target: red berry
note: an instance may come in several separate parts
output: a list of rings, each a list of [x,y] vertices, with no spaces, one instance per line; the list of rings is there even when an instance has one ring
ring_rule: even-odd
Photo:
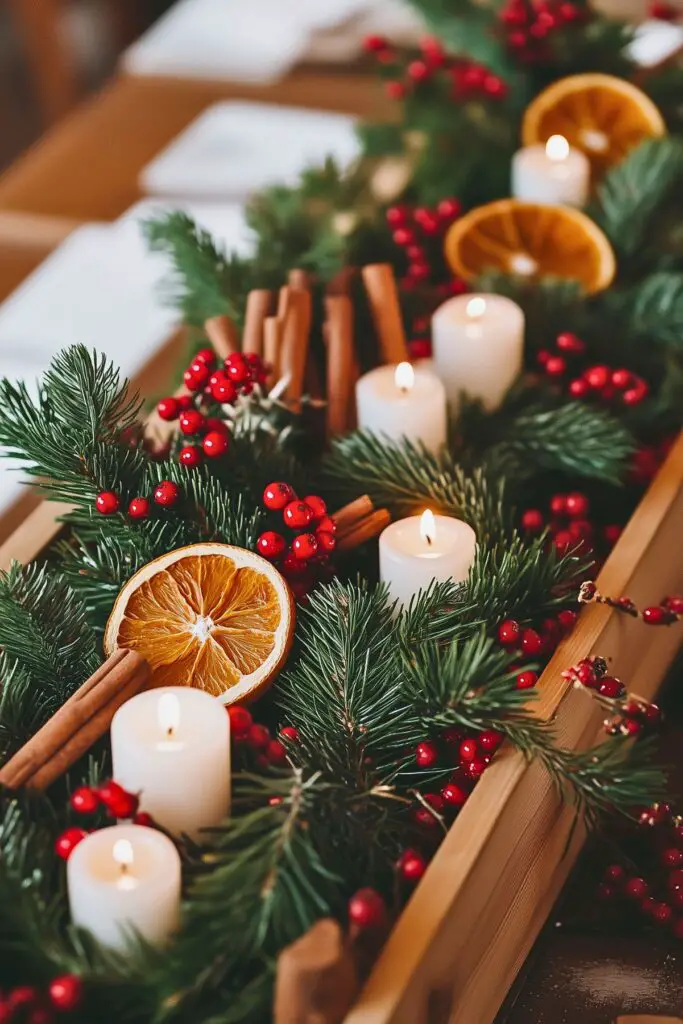
[[[437,763],[439,759],[439,751],[437,745],[431,741],[422,741],[416,746],[415,758],[416,762],[420,767],[427,768],[431,767]]]
[[[407,70],[408,77],[414,82],[419,83],[424,81],[430,77],[432,70],[424,61],[416,60],[409,63]]]
[[[146,519],[149,515],[150,509],[150,503],[148,499],[139,495],[131,501],[128,508],[128,514],[131,519],[136,520]]]
[[[573,22],[582,19],[582,11],[574,3],[568,2],[560,3],[558,13],[562,20],[566,22]]]
[[[305,562],[297,559],[293,552],[288,551],[282,563],[282,569],[288,580],[290,576],[299,577],[307,575],[308,569]]]
[[[318,551],[318,541],[315,534],[311,533],[305,533],[297,536],[292,542],[291,549],[295,557],[303,562],[308,561],[316,555]]]
[[[623,531],[623,527],[618,524],[611,524],[604,527],[603,533],[605,541],[611,546],[615,545],[619,539]]]
[[[463,806],[469,797],[469,793],[459,784],[451,780],[442,788],[441,793],[442,798],[448,806],[459,807]]]
[[[192,435],[202,432],[205,427],[205,418],[202,413],[195,409],[190,409],[180,414],[179,421],[179,428],[182,433]]]
[[[629,879],[625,884],[624,889],[625,894],[630,898],[638,900],[644,900],[649,894],[649,884],[642,878],[637,877]]]
[[[177,484],[170,480],[166,480],[159,483],[154,492],[154,499],[155,503],[163,507],[172,507],[177,504],[180,497],[180,489]]]
[[[467,764],[464,769],[466,775],[472,780],[478,780],[487,768],[487,762],[482,759],[475,759]]]
[[[566,495],[560,494],[556,494],[551,497],[550,504],[550,510],[553,515],[559,517],[564,517],[567,513]]]
[[[392,233],[392,238],[396,245],[402,247],[406,247],[413,244],[415,241],[415,232],[410,228],[398,228]]]
[[[683,597],[677,596],[668,596],[663,599],[662,605],[668,609],[676,615],[683,615]]]
[[[530,533],[537,534],[542,532],[545,524],[543,515],[540,510],[532,508],[524,511],[521,518],[521,524],[523,529]]]
[[[588,514],[590,508],[590,504],[586,495],[580,492],[574,492],[567,494],[565,500],[566,514],[573,518],[585,518]]]
[[[482,750],[488,753],[492,753],[496,751],[504,739],[504,735],[502,733],[495,730],[487,730],[478,735],[478,743]]]
[[[615,699],[623,695],[625,691],[624,685],[615,677],[608,676],[602,679],[598,687],[598,691],[604,698]]]
[[[129,793],[113,780],[101,786],[97,791],[100,801],[113,816],[118,819],[129,819],[133,817],[139,808],[139,799],[137,795]]]
[[[473,762],[477,756],[478,750],[476,740],[471,738],[463,740],[460,744],[459,751],[460,762]]]
[[[152,828],[156,827],[156,823],[151,815],[145,812],[137,812],[133,818],[133,823],[140,826]]]
[[[394,228],[405,226],[409,218],[409,209],[405,206],[397,206],[388,207],[385,214],[388,225]]]
[[[428,280],[431,274],[431,269],[429,265],[425,263],[411,263],[408,268],[408,276],[415,282],[420,282]]]
[[[577,612],[571,609],[564,609],[558,613],[558,621],[563,631],[568,633],[574,626],[578,617]]]
[[[548,358],[545,364],[545,371],[548,376],[553,377],[561,377],[567,372],[567,365],[565,359],[561,356],[553,355]]]
[[[221,404],[233,404],[237,396],[237,390],[235,385],[231,379],[226,375],[224,371],[219,371],[212,377],[212,381],[210,386],[211,394],[215,401]]]
[[[414,211],[414,220],[423,230],[428,235],[433,234],[439,230],[439,219],[435,213],[427,207],[417,207]]]
[[[78,1008],[83,998],[83,983],[78,975],[70,974],[53,979],[48,987],[48,994],[51,1005],[60,1012],[71,1012]]]
[[[611,377],[611,384],[618,390],[624,390],[629,387],[633,379],[631,372],[625,369],[618,369],[613,371]]]
[[[596,892],[598,899],[604,902],[612,900],[616,894],[616,889],[607,883],[603,882],[597,886]]]
[[[259,554],[263,557],[270,560],[274,560],[280,557],[284,552],[286,548],[286,542],[284,538],[280,533],[271,530],[265,532],[260,535],[256,543],[256,547]]]
[[[427,260],[424,248],[420,245],[414,245],[407,246],[406,251],[406,256],[409,261],[421,263]]]
[[[556,338],[556,346],[558,350],[568,354],[579,355],[584,354],[586,346],[584,342],[574,334],[570,332],[563,332]]]
[[[515,49],[521,49],[527,46],[528,40],[527,34],[521,30],[509,33],[508,40],[509,45]]]
[[[282,510],[294,497],[294,492],[292,488],[289,484],[282,482],[275,482],[268,485],[265,489],[263,495],[263,503],[268,509],[276,511]]]
[[[652,907],[651,915],[656,922],[661,925],[667,925],[670,923],[673,916],[673,911],[671,906],[664,902],[657,902],[653,908]]]
[[[501,99],[506,97],[509,91],[507,83],[497,75],[490,74],[485,77],[483,84],[484,93],[492,98],[497,99]]]
[[[678,869],[672,871],[669,875],[667,881],[668,886],[671,891],[683,890],[683,870]]]
[[[349,921],[361,930],[380,928],[386,919],[386,907],[383,899],[374,889],[367,887],[357,891],[350,899],[348,905],[348,913]]]
[[[98,494],[96,500],[96,508],[99,513],[103,515],[111,515],[117,512],[119,508],[119,498],[113,491],[105,491]]]
[[[180,410],[179,404],[176,398],[172,397],[168,397],[159,401],[157,405],[157,412],[160,418],[165,421],[173,421],[178,418]]]
[[[70,804],[74,811],[80,814],[90,814],[95,812],[99,806],[99,799],[97,793],[90,787],[84,786],[76,789],[71,795],[70,800]]]
[[[251,714],[247,709],[239,704],[228,706],[227,711],[229,717],[231,733],[235,740],[237,741],[246,739],[253,724],[253,719]]]
[[[457,726],[451,726],[441,732],[441,740],[449,746],[459,746],[460,743],[463,737],[462,729]]]
[[[605,871],[604,875],[605,881],[615,884],[621,884],[626,877],[625,869],[619,864],[610,865]]]
[[[299,741],[299,733],[295,726],[284,726],[280,731],[279,735],[290,742],[295,743]]]
[[[440,201],[437,206],[437,215],[445,221],[451,221],[458,217],[461,211],[461,203],[456,198],[447,198]]]
[[[54,849],[57,855],[62,859],[67,860],[77,845],[85,838],[88,833],[84,830],[76,827],[70,827],[63,832],[56,840]]]
[[[250,728],[247,737],[247,741],[250,747],[258,751],[266,751],[271,740],[270,733],[267,727],[261,724],[253,724]]]
[[[543,640],[537,631],[531,628],[525,628],[521,634],[521,648],[524,653],[530,657],[540,654],[543,648]]]
[[[202,449],[196,445],[187,445],[181,449],[178,456],[178,460],[180,464],[189,469],[197,468],[203,461],[203,456]]]
[[[203,363],[211,369],[215,366],[217,359],[216,353],[213,348],[206,347],[200,350],[194,355],[194,363]]]
[[[660,625],[669,623],[671,621],[671,617],[667,610],[659,606],[652,606],[644,609],[642,615],[643,621],[652,625]]]
[[[300,500],[290,501],[283,509],[283,516],[285,525],[292,529],[304,529],[309,526],[313,519],[313,513],[309,506],[304,502]]]
[[[230,380],[237,385],[242,385],[250,381],[251,375],[251,369],[244,356],[240,353],[233,353],[225,360],[225,370]]]
[[[406,94],[406,88],[403,83],[396,81],[390,81],[385,84],[385,90],[389,98],[397,101],[403,99]]]
[[[501,645],[505,647],[509,647],[516,646],[519,642],[521,634],[521,628],[518,622],[511,619],[503,621],[498,628],[498,640]]]
[[[561,554],[565,553],[575,546],[576,540],[568,530],[560,530],[554,535],[553,540],[554,545]]]
[[[583,379],[579,378],[570,382],[568,389],[570,395],[577,400],[584,398],[588,394],[589,386]]]
[[[35,1005],[40,1000],[40,993],[36,988],[28,986],[16,986],[8,995],[7,1002],[10,1012],[10,1019],[12,1019],[14,1011],[27,1009]]]
[[[283,765],[287,763],[287,749],[279,740],[273,739],[268,744],[266,751],[266,756],[270,764],[277,765]]]
[[[427,861],[418,851],[411,849],[407,849],[401,856],[397,865],[399,872],[406,881],[417,882],[424,876],[427,868]]]
[[[683,851],[674,847],[663,850],[660,856],[662,864],[666,867],[676,869],[683,865]]]
[[[327,515],[327,508],[326,504],[322,498],[316,495],[307,495],[303,500],[310,509],[312,513],[314,521],[318,521],[328,516]]]
[[[385,37],[378,35],[369,35],[364,38],[362,46],[365,52],[372,53],[377,53],[388,48],[389,44]]]
[[[318,528],[316,531],[316,537],[318,542],[319,550],[325,553],[330,553],[336,549],[336,537],[331,533]]]
[[[203,451],[207,458],[216,458],[222,456],[227,452],[229,445],[229,435],[223,431],[210,431],[204,438],[202,444]]]
[[[522,689],[533,688],[536,684],[538,680],[538,674],[532,671],[525,671],[517,675],[516,680],[516,689]]]
[[[609,368],[603,365],[597,365],[585,370],[583,377],[587,384],[594,390],[602,390],[610,381],[611,374]]]

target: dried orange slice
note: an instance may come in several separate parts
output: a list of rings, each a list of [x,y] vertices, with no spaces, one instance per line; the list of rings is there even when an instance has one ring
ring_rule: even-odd
[[[445,236],[445,256],[456,274],[468,281],[487,270],[496,270],[533,279],[548,276],[578,280],[588,292],[596,292],[608,286],[613,279],[616,268],[614,253],[607,238],[594,222],[580,211],[567,207],[557,207],[504,199],[476,208],[455,222]]]
[[[554,134],[563,135],[571,145],[583,151],[590,160],[594,179],[599,180],[606,170],[619,162],[632,149],[645,139],[664,135],[666,131],[665,123],[657,107],[642,91],[629,82],[614,76],[596,73],[585,73],[561,79],[542,91],[527,108],[522,125],[522,137],[525,145],[544,143]]]
[[[187,685],[201,689],[229,703],[254,697],[264,689],[283,665],[291,645],[294,627],[294,604],[286,581],[270,563],[251,551],[215,542],[179,548],[147,564],[126,583],[118,596],[105,630],[104,645],[107,656],[118,648],[136,650],[148,660],[152,670],[152,686]]]

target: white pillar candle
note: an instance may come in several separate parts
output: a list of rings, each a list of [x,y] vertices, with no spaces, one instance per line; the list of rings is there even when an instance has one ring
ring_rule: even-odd
[[[361,377],[356,384],[358,426],[394,440],[406,438],[413,442],[421,442],[429,450],[435,453],[446,443],[447,421],[446,396],[444,386],[436,375],[426,368],[414,368],[408,361],[395,365],[380,366]]]
[[[438,308],[432,317],[432,337],[434,365],[446,388],[446,392],[453,411],[457,411],[462,391],[473,399],[479,399],[487,411],[495,410],[501,403],[506,392],[522,371],[524,342],[524,314],[520,307],[506,296],[492,295],[463,295],[449,299]]]
[[[546,143],[525,147],[515,153],[512,163],[512,195],[517,199],[539,203],[554,205],[584,206],[588,200],[590,184],[590,162],[583,152],[570,146],[562,135],[552,135]]]
[[[229,718],[222,703],[204,692],[186,686],[145,691],[122,705],[112,719],[111,738],[114,779],[126,789],[140,794],[140,807],[167,830],[178,835],[184,832],[196,840],[202,829],[217,825],[228,815],[230,804],[230,749]]]
[[[467,578],[475,557],[476,535],[469,525],[457,519],[434,514],[429,509],[420,516],[413,516],[390,524],[379,537],[380,580],[387,585],[391,599],[399,602],[400,606],[407,606],[414,595],[426,588],[435,580],[441,581],[452,580],[457,583],[464,582]]]
[[[118,951],[125,949],[132,934],[136,932],[150,943],[160,945],[178,928],[181,886],[181,863],[177,849],[169,838],[155,829],[134,825],[117,825],[91,833],[76,846],[67,861],[67,880],[70,911],[73,924],[90,932],[101,944]]]

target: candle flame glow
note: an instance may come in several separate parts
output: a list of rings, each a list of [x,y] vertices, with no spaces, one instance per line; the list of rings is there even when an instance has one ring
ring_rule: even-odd
[[[408,362],[401,362],[396,366],[395,375],[395,386],[403,392],[411,391],[414,385],[415,377],[412,365]]]
[[[158,722],[161,729],[164,734],[169,737],[173,736],[180,724],[180,702],[175,694],[166,692],[162,694],[159,698],[157,709]]]
[[[435,539],[436,533],[436,524],[434,515],[432,511],[428,509],[423,512],[420,521],[420,533],[421,537],[427,544],[431,545]]]
[[[551,136],[546,143],[545,149],[547,158],[553,161],[560,162],[566,160],[569,154],[570,147],[568,141],[564,136],[557,134]]]
[[[486,310],[486,302],[484,298],[480,297],[474,297],[467,302],[466,309],[466,313],[468,317],[475,319],[482,317]]]
[[[133,864],[134,858],[134,854],[133,847],[129,840],[125,839],[119,839],[114,844],[112,853],[115,860],[120,866],[123,873]]]

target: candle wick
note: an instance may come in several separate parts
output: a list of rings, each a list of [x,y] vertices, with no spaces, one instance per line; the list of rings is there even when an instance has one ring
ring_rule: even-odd
[[[425,537],[427,544],[431,546],[432,542],[432,539],[430,535],[428,534],[427,533]]]
[[[172,725],[168,727],[166,731],[166,735],[168,739],[172,738],[174,735],[174,728]]]

